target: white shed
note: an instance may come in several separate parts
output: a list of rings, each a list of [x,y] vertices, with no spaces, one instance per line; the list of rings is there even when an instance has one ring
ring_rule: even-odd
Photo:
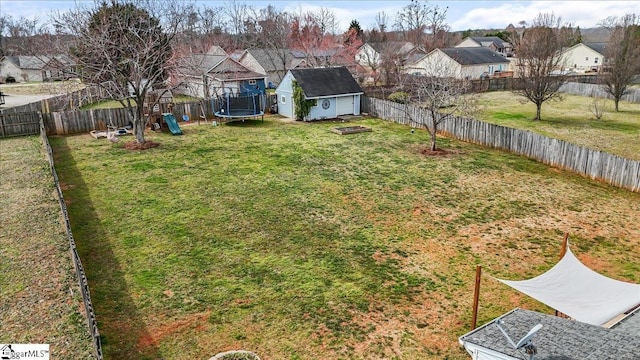
[[[346,67],[332,67],[329,68],[290,69],[280,83],[276,90],[278,101],[278,113],[286,117],[295,118],[295,105],[293,99],[293,80],[302,88],[306,99],[316,101],[305,121],[336,118],[343,115],[360,115],[360,98],[363,93],[361,88]]]

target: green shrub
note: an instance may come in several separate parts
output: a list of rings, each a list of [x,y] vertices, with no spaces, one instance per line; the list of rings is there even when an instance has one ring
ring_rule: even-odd
[[[308,100],[306,99],[303,91],[296,81],[292,81],[293,93],[293,100],[295,107],[295,115],[298,120],[304,120],[305,117],[309,115],[312,107],[316,105],[317,101],[316,99]]]
[[[408,94],[405,92],[398,91],[391,94],[388,97],[389,100],[398,103],[404,104],[408,102]]]

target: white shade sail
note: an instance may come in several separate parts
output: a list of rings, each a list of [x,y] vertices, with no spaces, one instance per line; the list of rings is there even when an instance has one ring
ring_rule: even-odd
[[[496,279],[501,282],[569,316],[579,321],[595,325],[601,325],[630,309],[640,303],[640,285],[616,280],[602,275],[590,269],[579,261],[567,246],[566,254],[556,265],[546,272],[529,280],[515,281]]]

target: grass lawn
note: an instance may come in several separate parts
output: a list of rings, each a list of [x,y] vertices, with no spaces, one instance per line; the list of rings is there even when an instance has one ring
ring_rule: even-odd
[[[61,223],[61,213],[49,168],[39,137],[0,138],[0,321],[0,344],[21,343],[41,343],[50,345],[51,359],[92,359],[92,346],[85,318],[82,299],[72,263],[66,232]]]
[[[511,92],[487,92],[479,95],[481,111],[478,119],[505,126],[527,130],[567,141],[582,146],[611,153],[631,159],[640,160],[640,104],[625,102],[620,102],[620,111],[615,113],[613,101],[605,100],[608,109],[601,120],[596,120],[590,109],[593,102],[593,98],[571,95],[565,95],[564,100],[545,102],[542,106],[542,121],[531,120],[535,117],[535,105],[530,102],[520,102],[521,97],[517,97]]]
[[[442,138],[438,144],[449,151],[447,156],[429,157],[422,153],[430,138],[424,130],[411,134],[407,127],[375,119],[364,119],[345,124],[284,122],[273,116],[263,121],[235,122],[216,127],[195,124],[182,127],[185,135],[147,134],[162,146],[137,153],[86,135],[52,138],[58,172],[65,187],[74,235],[88,275],[107,359],[205,359],[219,352],[239,348],[256,352],[264,359],[469,359],[456,340],[470,328],[475,265],[482,265],[486,274],[511,279],[529,278],[550,268],[557,261],[564,232],[570,232],[573,252],[595,270],[618,279],[640,283],[640,229],[636,224],[640,214],[640,194],[618,189],[506,153]],[[479,316],[479,325],[518,306],[552,313],[551,310],[484,275]],[[371,126],[372,132],[340,136],[330,131],[333,126]]]

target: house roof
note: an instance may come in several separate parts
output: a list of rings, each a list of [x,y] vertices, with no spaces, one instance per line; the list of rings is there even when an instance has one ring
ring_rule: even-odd
[[[396,51],[404,53],[411,51],[414,47],[413,43],[408,42],[396,41],[389,41],[387,42],[372,42],[368,43],[376,52],[381,53],[387,50]]]
[[[593,42],[589,43],[583,43],[584,45],[597,52],[600,54],[604,55],[607,43],[605,42]]]
[[[526,360],[530,357],[523,352],[515,350],[495,324],[499,318],[502,322],[502,327],[513,341],[517,342],[527,334],[535,325],[539,324],[543,326],[534,336],[532,341],[537,350],[536,360],[594,360],[609,359],[626,360],[637,359],[637,351],[640,347],[640,337],[624,328],[617,328],[609,329],[572,320],[517,308],[496,319],[460,337],[459,341],[468,350],[478,348],[506,355],[516,359]],[[634,317],[640,317],[637,313]]]
[[[457,48],[448,48],[438,49],[440,50],[457,62],[462,65],[473,65],[486,64],[505,63],[509,63],[509,60],[489,48],[483,47],[459,47]]]
[[[199,54],[194,54],[184,59],[181,64],[180,67],[185,74],[198,76],[202,76],[208,72],[227,58],[227,56],[221,55]]]
[[[274,71],[285,70],[294,67],[293,65],[294,60],[299,59],[299,56],[294,56],[291,50],[287,49],[282,49],[278,50],[274,49],[267,49],[255,48],[253,49],[247,49],[246,52],[250,54],[266,71]]]
[[[261,74],[248,69],[247,67],[225,55],[194,54],[189,57],[184,59],[180,67],[183,74],[194,76],[201,76],[206,74],[218,80],[223,81],[235,80],[256,79],[265,78],[265,74]]]
[[[479,44],[483,47],[487,47],[493,44],[497,47],[500,48],[511,47],[510,43],[505,41],[498,37],[494,36],[490,36],[486,37],[469,37],[473,40]]]
[[[206,54],[211,55],[221,55],[225,56],[228,55],[224,50],[223,48],[217,45],[213,45],[207,50]]]
[[[15,65],[20,68],[24,70],[41,70],[45,68],[48,63],[53,63],[55,62],[62,65],[71,65],[75,62],[70,57],[66,55],[60,54],[61,55],[47,56],[5,56],[4,58],[10,61]]]
[[[207,74],[220,81],[242,80],[253,79],[264,79],[267,75],[255,72],[238,62],[226,56],[224,59],[208,71]]]
[[[338,95],[363,93],[363,91],[346,67],[333,67],[329,68],[320,68],[294,69],[290,70],[293,76],[302,89],[307,98],[314,98]]]

